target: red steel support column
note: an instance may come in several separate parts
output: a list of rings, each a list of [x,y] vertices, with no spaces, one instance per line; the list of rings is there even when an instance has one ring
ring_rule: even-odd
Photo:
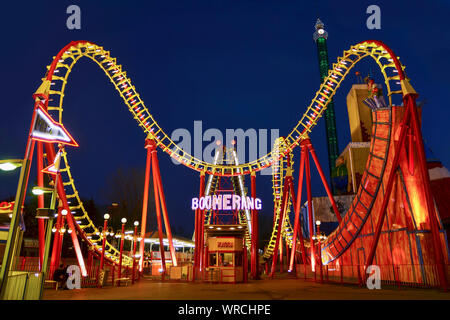
[[[441,242],[439,232],[439,226],[435,209],[433,197],[431,193],[430,180],[424,148],[423,139],[418,118],[416,102],[417,95],[406,95],[404,98],[404,104],[410,109],[412,124],[416,140],[416,147],[419,159],[418,164],[420,168],[424,185],[426,200],[427,202],[428,214],[431,227],[431,231],[433,236],[433,243],[440,282],[442,289],[446,292],[448,284],[446,277],[446,269],[444,264],[444,260]]]
[[[199,263],[200,271],[202,271],[201,275],[202,274],[204,274],[204,270],[205,266],[203,258],[204,256],[205,246],[204,241],[205,243],[204,221],[205,223],[205,209],[201,210],[200,209],[200,213],[199,218],[200,216],[199,223],[200,230],[199,237],[200,248],[199,253]],[[201,197],[205,196],[205,190],[203,189]]]
[[[331,189],[330,189],[323,171],[314,149],[310,140],[311,139],[306,139],[308,140],[308,142],[307,146],[315,163],[317,169],[321,178],[323,184],[328,196],[333,208],[335,213],[337,217],[338,222],[340,223],[342,219],[332,194]]]
[[[143,203],[142,211],[141,226],[141,240],[139,248],[139,252],[140,256],[139,261],[139,272],[142,273],[143,271],[144,254],[145,244],[145,238],[147,219],[148,198],[149,188],[149,184],[151,168],[151,155],[150,142],[151,140],[147,138],[145,142],[145,147],[147,150],[146,166],[144,186]]]
[[[154,146],[154,152],[152,149],[152,162],[154,173],[156,177],[156,181],[153,182],[158,184],[159,198],[160,198],[163,217],[164,223],[170,251],[171,255],[172,261],[173,266],[177,266],[177,260],[173,243],[172,235],[169,220],[163,188],[159,166],[159,162],[157,156],[157,152],[155,143],[152,139]]]
[[[280,241],[279,248],[280,260],[279,258],[280,266],[280,274],[284,272],[283,265],[283,238],[281,234],[280,237]]]
[[[200,245],[201,247],[201,240],[200,236],[201,230],[201,210],[197,209],[195,213],[195,241],[194,256],[193,277],[192,281],[195,281],[197,277],[197,273],[199,268],[199,263],[201,251]],[[205,191],[205,173],[201,171],[200,176],[199,199],[202,197]]]
[[[251,264],[252,277],[255,281],[260,279],[259,264],[259,230],[258,213],[255,207],[251,212],[252,216],[252,235],[251,240],[252,238],[251,259],[252,259]],[[251,178],[251,195],[253,199],[256,199],[256,174],[252,171]]]
[[[292,183],[290,186],[292,202],[294,204],[295,216],[294,227],[293,242],[291,252],[290,262],[288,271],[292,271],[294,263],[297,241],[297,234],[299,235],[299,239],[301,246],[303,261],[305,269],[305,278],[306,276],[306,254],[304,246],[303,238],[300,221],[300,214],[301,202],[303,179],[304,171],[305,155],[306,151],[304,147],[301,147],[301,153],[299,175],[298,184],[297,197],[295,197],[293,185]],[[296,274],[298,272],[295,270]]]
[[[318,258],[320,270],[320,280],[323,285],[323,275],[322,260],[321,247],[320,230],[320,224],[317,224],[317,231],[318,249]]]
[[[88,252],[88,259],[87,264],[88,274],[91,275],[92,275],[93,263],[93,253],[91,249],[89,249]]]
[[[104,219],[103,233],[102,242],[102,251],[100,263],[100,269],[103,269],[104,265],[104,256],[106,241],[106,234],[108,222],[108,219]]]
[[[60,225],[60,229],[57,230],[58,238],[59,236],[58,245],[57,258],[58,266],[61,259],[62,249],[62,247],[64,239],[64,233],[61,232],[61,229],[65,227],[66,219],[66,215],[62,215],[62,217]],[[62,209],[60,206],[58,209],[58,214],[61,210],[62,213]]]
[[[153,174],[153,181],[154,193],[156,209],[157,218],[158,232],[160,246],[161,260],[162,276],[162,280],[164,280],[166,271],[165,254],[163,239],[163,230],[161,216],[161,212],[159,194],[158,186],[157,181],[157,173],[155,167],[154,167]],[[155,154],[157,149],[154,149],[150,152],[152,152],[152,158],[157,155]]]
[[[243,243],[243,260],[244,258],[243,265],[243,282],[246,283],[248,282],[248,265],[247,250],[245,238],[244,236]]]
[[[50,278],[53,279],[53,274],[57,267],[59,267],[59,258],[57,258],[57,254],[59,249],[59,233],[55,232],[53,236],[52,256],[51,257],[49,273],[50,273]],[[57,216],[56,223],[53,227],[57,230],[59,230],[61,224],[62,216],[60,212],[60,210],[58,210],[58,214]]]
[[[38,228],[39,250],[39,270],[42,270],[43,259],[44,255],[45,243],[45,219],[37,219],[38,223]],[[44,187],[44,179],[42,169],[43,171],[43,147],[42,142],[38,141],[37,144],[37,183],[38,187]],[[38,196],[38,208],[44,208],[44,194]]]
[[[310,245],[311,253],[311,268],[313,268],[313,261],[314,263],[314,271],[315,269],[316,260],[315,251],[313,238],[314,232],[314,226],[312,214],[312,201],[311,184],[310,169],[309,156],[308,151],[305,156],[305,160],[306,180],[307,193],[308,209],[309,231],[310,235],[310,239],[311,247]],[[314,272],[314,275],[316,275],[316,272]]]

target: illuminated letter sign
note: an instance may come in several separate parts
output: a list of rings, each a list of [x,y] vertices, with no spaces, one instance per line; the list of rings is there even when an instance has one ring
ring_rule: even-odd
[[[234,243],[229,241],[225,242],[218,242],[218,248],[232,248],[234,247]]]
[[[56,143],[60,143],[73,146],[78,147],[77,143],[66,130],[63,125],[53,120],[49,114],[44,110],[40,107],[36,107],[35,121],[31,135],[32,139],[45,142]]]
[[[261,199],[243,196],[227,194],[222,195],[205,196],[200,198],[192,198],[191,209],[194,210],[200,209],[201,210],[252,210],[262,210],[262,204]]]

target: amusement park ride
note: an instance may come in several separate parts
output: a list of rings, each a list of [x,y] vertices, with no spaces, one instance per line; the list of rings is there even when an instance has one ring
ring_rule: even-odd
[[[382,280],[419,285],[439,286],[447,290],[448,246],[442,224],[435,209],[426,162],[418,109],[416,102],[418,95],[412,86],[398,57],[388,46],[378,40],[367,40],[353,45],[334,63],[297,124],[287,136],[277,140],[271,152],[249,163],[239,163],[234,147],[218,146],[213,163],[204,162],[185,152],[167,135],[152,116],[121,65],[103,47],[88,41],[74,41],[65,46],[54,58],[40,86],[33,96],[35,101],[35,112],[43,112],[62,126],[64,99],[70,73],[77,62],[84,57],[93,61],[101,68],[114,86],[132,115],[146,135],[147,161],[140,240],[144,239],[147,214],[148,186],[152,167],[162,264],[163,279],[166,272],[162,234],[164,221],[173,267],[177,264],[157,155],[158,148],[190,169],[200,173],[199,198],[229,193],[243,197],[247,196],[244,181],[245,175],[250,175],[251,198],[256,199],[256,173],[264,168],[273,167],[274,220],[272,236],[260,259],[258,244],[258,214],[256,209],[219,211],[196,208],[195,213],[195,249],[192,281],[217,279],[214,273],[222,267],[234,266],[234,281],[247,281],[247,256],[249,252],[252,279],[260,278],[259,263],[263,262],[272,277],[276,274],[278,255],[282,255],[284,239],[289,260],[288,269],[292,274],[302,273],[305,277],[312,272],[326,270],[327,278],[346,279],[357,276],[361,284],[366,276],[366,269],[373,264],[380,266]],[[373,58],[384,78],[388,102],[384,106],[375,91],[371,97],[373,124],[369,155],[359,188],[348,212],[339,212],[309,137],[341,84],[354,66],[365,57]],[[61,156],[61,166],[56,174],[51,175],[58,196],[56,228],[60,228],[67,221],[82,275],[87,276],[86,265],[80,249],[78,236],[89,245],[96,257],[103,257],[108,265],[129,268],[139,259],[139,273],[143,273],[144,241],[140,242],[139,255],[119,257],[119,251],[102,237],[103,233],[91,220],[80,198],[70,171],[66,148],[59,143],[57,152],[52,141],[44,139],[35,141],[30,134],[27,149],[26,165],[22,167],[29,172],[34,146],[37,147],[38,186],[44,188],[44,162],[51,166],[58,151]],[[339,224],[336,230],[326,237],[316,233],[312,214],[310,166],[309,153],[313,158]],[[7,246],[13,246],[14,236],[25,195],[19,192],[15,204]],[[55,233],[50,263],[53,267],[60,264],[62,240],[59,233]],[[45,235],[45,220],[39,218],[40,265],[44,266],[45,246],[49,245]],[[307,182],[308,221],[300,219],[303,180]],[[298,146],[301,151],[297,195],[294,191],[294,152]],[[1,274],[4,288],[6,276],[12,270],[11,261],[3,262]],[[309,224],[309,240],[302,233],[302,224]],[[39,208],[44,208],[44,195],[38,197]],[[294,212],[293,229],[289,215],[292,206]],[[28,174],[25,170],[22,174],[25,188]]]

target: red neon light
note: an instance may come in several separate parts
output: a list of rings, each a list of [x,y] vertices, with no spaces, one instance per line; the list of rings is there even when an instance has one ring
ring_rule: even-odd
[[[57,174],[59,171],[59,164],[61,156],[61,151],[59,151],[56,156],[54,160],[53,164],[52,164],[41,170],[44,174],[45,173],[53,175],[57,175]]]
[[[0,212],[9,212],[13,210],[14,205],[14,201],[12,202],[1,202],[0,205]]]

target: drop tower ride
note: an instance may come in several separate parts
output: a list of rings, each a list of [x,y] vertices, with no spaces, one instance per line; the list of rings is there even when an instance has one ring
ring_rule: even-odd
[[[341,176],[336,167],[335,162],[339,155],[336,124],[334,106],[334,101],[331,99],[324,114],[326,125],[326,132],[328,156],[328,162],[331,181],[331,186],[333,194],[340,194],[344,193],[337,185],[337,180]],[[315,26],[315,31],[313,35],[313,38],[316,43],[317,47],[319,65],[321,84],[327,76],[329,68],[327,44],[328,32],[324,29],[324,25],[320,19],[317,19]]]

